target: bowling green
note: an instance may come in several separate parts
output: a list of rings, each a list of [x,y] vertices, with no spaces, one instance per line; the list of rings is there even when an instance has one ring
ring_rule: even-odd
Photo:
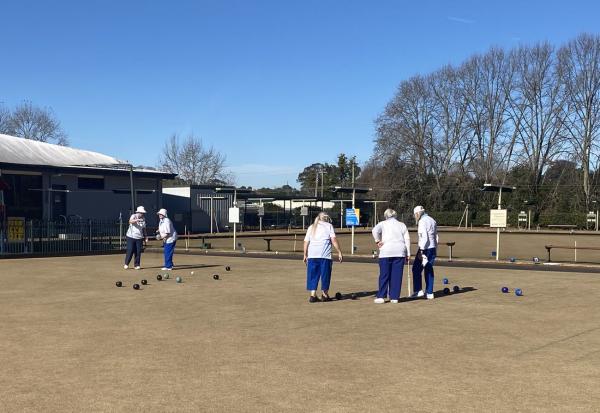
[[[432,412],[597,411],[600,404],[600,276],[596,274],[437,267],[435,301],[404,300],[398,304],[374,305],[372,295],[377,284],[377,263],[335,263],[331,292],[357,293],[360,299],[308,304],[305,288],[305,267],[301,260],[294,260],[176,254],[178,267],[167,281],[156,281],[162,263],[160,254],[145,253],[142,271],[122,270],[122,255],[82,257],[1,260],[0,411],[87,412],[179,412],[183,411],[316,412],[415,411]],[[462,289],[459,294],[441,295],[443,276]],[[145,277],[150,283],[136,292],[130,287]],[[515,297],[514,288],[523,288],[524,297]],[[509,286],[511,294],[501,294],[501,286]],[[174,282],[177,275],[184,277],[181,285]],[[125,284],[121,289],[114,285],[119,279]]]

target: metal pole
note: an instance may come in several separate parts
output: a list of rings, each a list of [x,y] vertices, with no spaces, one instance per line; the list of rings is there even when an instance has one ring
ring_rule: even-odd
[[[528,231],[532,230],[531,229],[531,209],[528,209]]]
[[[133,166],[129,164],[130,168],[130,181],[131,201],[131,213],[132,215],[135,211],[135,193],[133,175]]]
[[[211,194],[210,201],[210,230],[211,236],[213,233],[213,205],[214,199],[212,195]]]
[[[262,219],[263,219],[262,215],[259,215],[259,231],[262,232]],[[262,197],[259,202],[260,202],[260,208],[264,207],[263,206],[262,199]]]
[[[468,229],[468,218],[469,214],[468,212],[469,208],[469,204],[467,204],[466,207],[465,225],[465,229]]]
[[[318,171],[316,171],[315,176],[315,199],[318,195]]]
[[[596,227],[595,229],[597,233],[599,229],[599,221],[598,223],[599,219],[599,212],[597,209],[596,214]]]
[[[354,161],[352,164],[352,189],[353,187],[352,196],[352,207],[355,211],[355,184],[354,165]],[[351,232],[351,255],[355,254],[354,253],[354,247],[355,225],[352,225]]]

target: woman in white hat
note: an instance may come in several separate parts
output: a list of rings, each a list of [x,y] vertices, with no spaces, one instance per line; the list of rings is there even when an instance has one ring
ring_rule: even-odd
[[[141,258],[143,242],[146,237],[146,222],[145,217],[146,211],[143,206],[139,206],[129,220],[129,227],[126,234],[127,246],[127,250],[124,265],[124,269],[128,269],[132,256],[135,256],[134,263],[136,271],[137,270],[141,269]]]
[[[163,240],[164,254],[164,264],[163,271],[169,271],[173,269],[173,258],[177,237],[177,233],[171,220],[168,218],[166,209],[163,208],[158,211],[159,223],[159,227],[157,231],[157,239]]]

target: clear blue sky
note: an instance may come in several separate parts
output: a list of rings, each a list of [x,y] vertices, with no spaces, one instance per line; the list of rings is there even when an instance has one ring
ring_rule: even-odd
[[[296,177],[303,167],[314,162],[333,162],[341,151],[365,161],[372,155],[374,131],[373,121],[383,109],[400,81],[416,73],[426,73],[448,63],[459,63],[473,53],[484,51],[492,45],[508,47],[547,40],[557,45],[583,32],[600,33],[600,7],[596,1],[482,1],[351,1],[347,0],[261,1],[26,1],[0,0],[0,101],[9,107],[27,99],[38,105],[52,107],[68,133],[72,146],[102,152],[138,164],[155,165],[165,140],[174,132],[184,135],[192,132],[227,155],[227,163],[237,175],[237,185],[278,186],[287,183],[296,186]]]

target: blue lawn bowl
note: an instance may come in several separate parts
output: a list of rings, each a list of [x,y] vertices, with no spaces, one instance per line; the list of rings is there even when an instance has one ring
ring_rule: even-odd
[[[444,285],[447,285],[449,282],[448,278],[443,278],[443,280],[442,280]]]
[[[515,291],[515,295],[517,296],[521,296],[523,295],[523,291],[519,288],[518,287]]]
[[[515,257],[511,257],[510,260],[511,264],[512,263],[516,262],[516,258]]]
[[[503,292],[501,293],[507,293],[509,292],[509,288],[507,287],[502,287],[501,291]]]
[[[492,257],[496,257],[497,254],[496,251],[491,251],[491,255]]]

